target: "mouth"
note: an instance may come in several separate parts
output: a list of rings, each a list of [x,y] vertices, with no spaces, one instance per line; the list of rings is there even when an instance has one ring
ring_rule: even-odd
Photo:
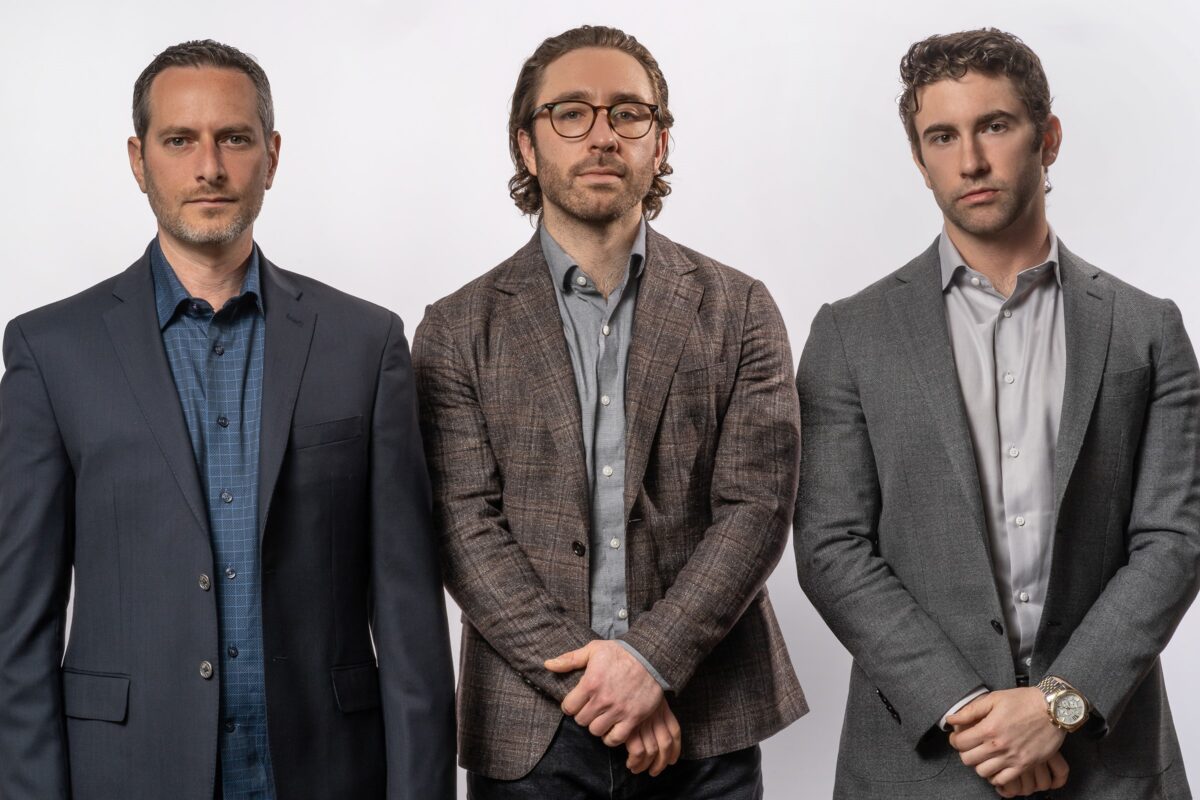
[[[201,207],[218,207],[235,202],[234,198],[219,196],[203,197],[191,199],[185,204],[197,205]]]
[[[991,188],[982,187],[970,191],[960,196],[959,201],[968,204],[978,204],[987,202],[991,200],[999,194],[999,190]]]

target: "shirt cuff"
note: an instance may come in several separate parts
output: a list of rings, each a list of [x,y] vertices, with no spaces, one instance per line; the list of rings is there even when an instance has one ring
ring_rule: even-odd
[[[670,685],[660,674],[633,646],[622,640],[615,640],[640,663],[654,679],[659,685],[664,692],[672,691]]]
[[[940,729],[947,732],[951,731],[952,729],[947,722],[948,717],[956,713],[976,698],[985,694],[990,690],[981,685],[951,707],[941,719],[939,723]]]

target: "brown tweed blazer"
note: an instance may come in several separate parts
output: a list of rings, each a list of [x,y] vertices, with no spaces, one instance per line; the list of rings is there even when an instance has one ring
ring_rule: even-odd
[[[635,315],[626,382],[627,440],[625,488],[629,630],[624,638],[649,660],[675,690],[669,702],[682,725],[684,758],[707,757],[750,746],[778,731],[808,711],[763,583],[785,549],[798,477],[799,413],[786,328],[764,285],[650,231]],[[546,750],[562,717],[559,703],[579,678],[545,671],[542,661],[598,638],[589,628],[589,496],[577,393],[550,274],[536,236],[512,258],[429,308],[415,335],[413,353],[446,582],[464,613],[458,704],[461,766],[495,779],[516,779],[530,771]]]

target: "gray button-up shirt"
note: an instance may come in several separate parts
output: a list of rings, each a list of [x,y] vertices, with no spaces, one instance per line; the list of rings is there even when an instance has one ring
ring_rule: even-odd
[[[644,266],[646,227],[643,219],[631,251],[628,268],[622,282],[605,298],[593,281],[549,234],[543,225],[540,229],[540,243],[552,276],[580,404],[583,440],[590,493],[590,592],[592,629],[604,639],[615,639],[629,630],[626,584],[624,500],[625,453],[625,376],[639,281]],[[633,647],[620,643],[643,664],[661,685],[667,688],[661,676]]]
[[[1042,264],[1019,272],[1011,297],[1002,296],[985,276],[967,266],[944,231],[939,246],[947,322],[977,464],[996,583],[1018,672],[1027,672],[1047,592],[1054,531],[1054,464],[1066,373],[1066,346],[1057,239],[1051,230],[1049,258]]]

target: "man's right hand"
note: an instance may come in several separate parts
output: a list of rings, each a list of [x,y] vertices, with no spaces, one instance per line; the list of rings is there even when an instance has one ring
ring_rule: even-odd
[[[1062,788],[1066,784],[1069,768],[1062,754],[1058,751],[1047,762],[1035,765],[1013,781],[996,788],[997,793],[1004,798],[1022,797],[1037,792]]]
[[[667,766],[675,764],[680,756],[682,743],[681,728],[664,697],[658,706],[633,732],[625,742],[629,754],[626,765],[629,770],[636,774],[648,770],[653,778],[664,772]]]

